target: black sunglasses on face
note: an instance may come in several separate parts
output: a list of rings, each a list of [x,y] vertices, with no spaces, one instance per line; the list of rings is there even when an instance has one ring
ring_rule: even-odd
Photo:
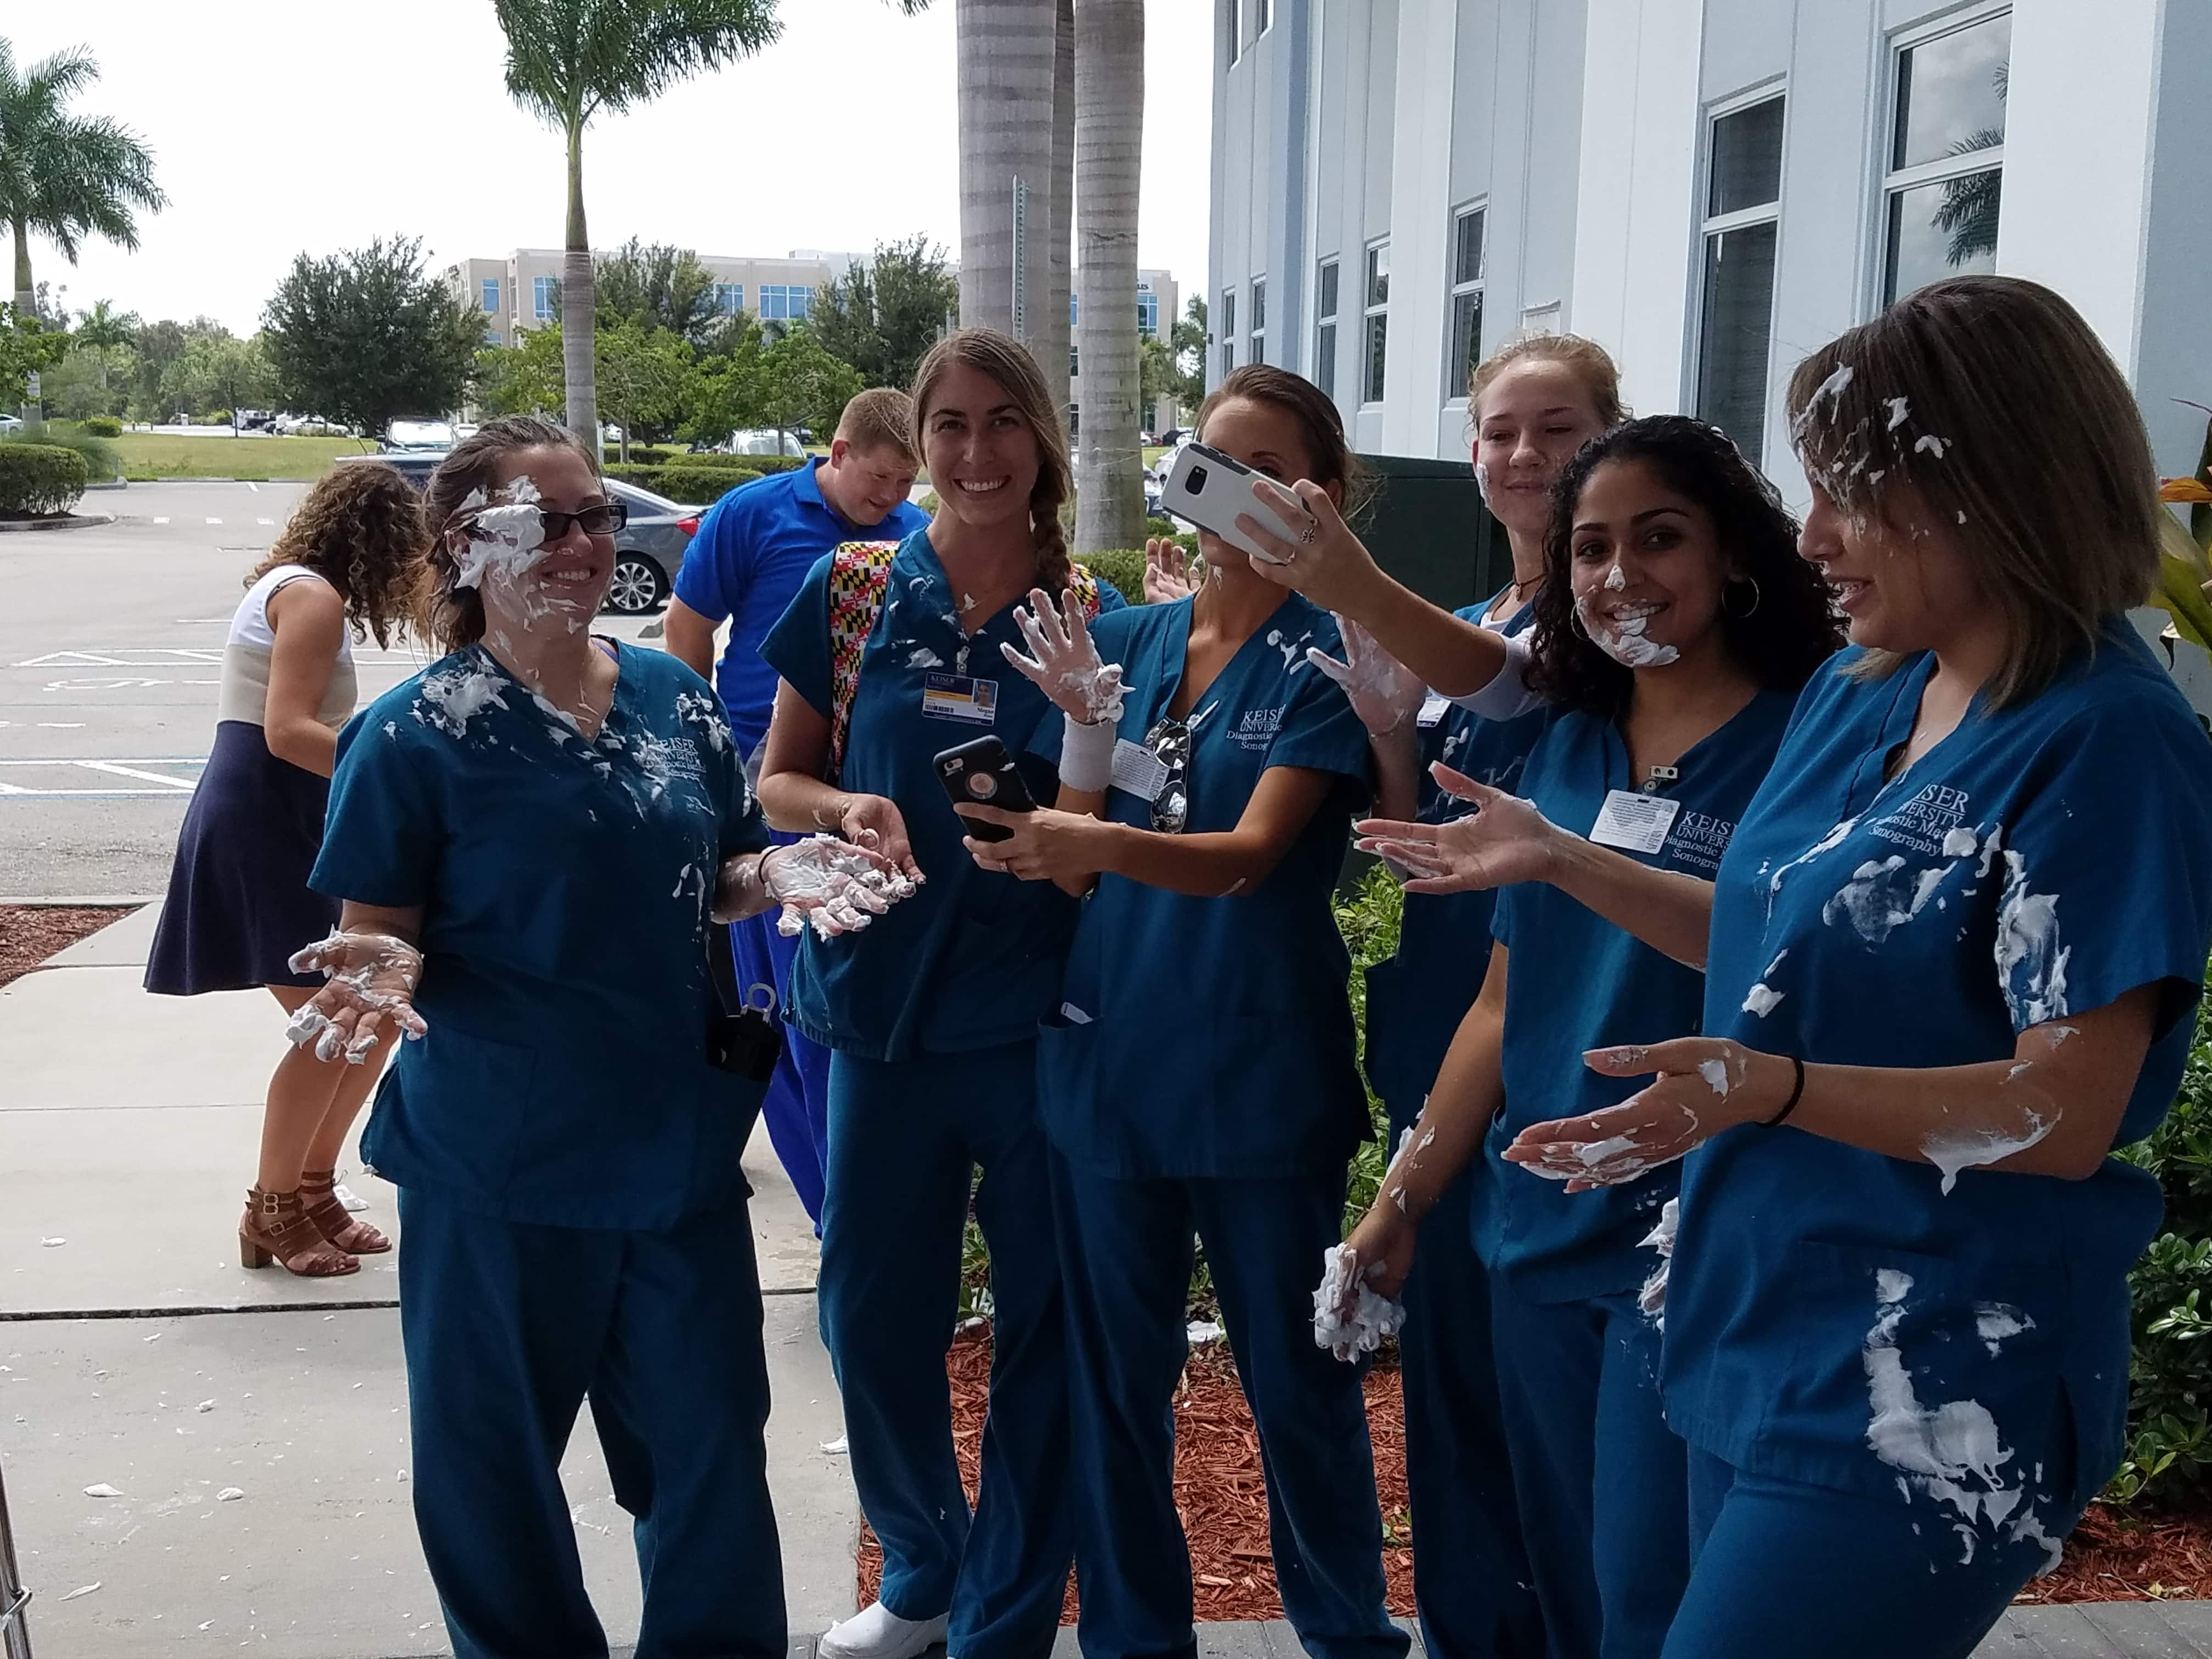
[[[550,544],[565,538],[572,526],[581,527],[587,535],[600,536],[615,534],[626,526],[629,516],[628,504],[618,501],[597,504],[573,513],[538,508],[544,526],[543,540]],[[473,520],[467,528],[471,539],[489,539],[480,532]]]

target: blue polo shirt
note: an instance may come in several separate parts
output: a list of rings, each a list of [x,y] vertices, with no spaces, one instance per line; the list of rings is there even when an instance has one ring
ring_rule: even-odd
[[[779,676],[760,653],[769,631],[792,603],[817,561],[842,542],[857,540],[900,541],[928,524],[928,517],[910,503],[902,503],[883,522],[865,526],[849,525],[823,497],[815,474],[818,457],[809,465],[757,480],[726,494],[705,512],[677,577],[674,595],[690,609],[714,621],[732,618],[729,640],[718,667],[717,683],[742,759],[750,757],[766,734]]]

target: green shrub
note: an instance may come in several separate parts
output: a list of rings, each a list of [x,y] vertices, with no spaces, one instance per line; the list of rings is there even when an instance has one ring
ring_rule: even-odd
[[[2124,1459],[2104,1497],[2112,1501],[2171,1506],[2199,1499],[2212,1488],[2212,1017],[2200,1012],[2196,1040],[2178,1099],[2158,1131],[2122,1154],[2158,1177],[2166,1206],[2163,1229],[2131,1273],[2132,1343],[2128,1436]]]
[[[105,483],[120,476],[120,458],[113,444],[75,423],[53,422],[22,426],[0,438],[0,441],[69,449],[83,458],[89,482]]]
[[[628,453],[629,463],[652,466],[665,465],[679,459],[683,453],[668,447],[635,443],[629,447]]]
[[[933,489],[924,495],[917,504],[921,511],[933,518],[939,511],[941,504],[939,496]]]
[[[684,504],[709,505],[739,485],[757,480],[763,474],[750,468],[706,467],[685,465],[672,465],[662,469],[657,493]]]
[[[113,416],[96,415],[87,418],[82,423],[87,433],[94,436],[110,439],[122,436],[123,428],[121,422]]]
[[[227,427],[232,424],[233,417],[232,411],[227,409],[216,411],[196,421],[195,424],[213,427]]]
[[[678,464],[720,464],[739,466],[764,476],[792,471],[811,463],[811,456],[704,453],[684,458]]]
[[[0,514],[46,516],[66,513],[82,495],[89,478],[84,458],[74,450],[51,445],[12,442],[0,445]]]
[[[660,479],[666,467],[660,464],[604,462],[600,469],[603,475],[657,493],[661,493]]]
[[[1097,577],[1113,585],[1130,605],[1144,603],[1142,580],[1146,558],[1140,550],[1100,550],[1080,556],[1077,561]]]

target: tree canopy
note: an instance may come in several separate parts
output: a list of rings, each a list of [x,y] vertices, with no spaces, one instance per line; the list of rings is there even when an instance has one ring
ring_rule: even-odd
[[[458,408],[473,368],[482,327],[481,314],[465,307],[445,283],[425,274],[420,239],[397,237],[318,259],[301,253],[264,310],[264,337],[281,398],[290,407],[353,424],[369,434],[380,433],[395,418],[435,416]]]
[[[878,246],[872,258],[817,291],[810,315],[809,326],[823,349],[857,369],[866,385],[908,387],[923,356],[937,340],[948,315],[957,316],[959,299],[958,278],[950,267],[946,251],[920,234]]]

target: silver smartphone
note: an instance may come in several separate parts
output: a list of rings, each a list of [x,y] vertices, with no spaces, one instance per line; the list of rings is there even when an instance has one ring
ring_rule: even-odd
[[[1269,562],[1281,562],[1235,526],[1239,514],[1248,514],[1288,541],[1297,542],[1313,523],[1310,514],[1286,507],[1267,487],[1274,483],[1243,463],[1194,441],[1183,447],[1175,459],[1162,493],[1163,510],[1212,532],[1243,551]]]

